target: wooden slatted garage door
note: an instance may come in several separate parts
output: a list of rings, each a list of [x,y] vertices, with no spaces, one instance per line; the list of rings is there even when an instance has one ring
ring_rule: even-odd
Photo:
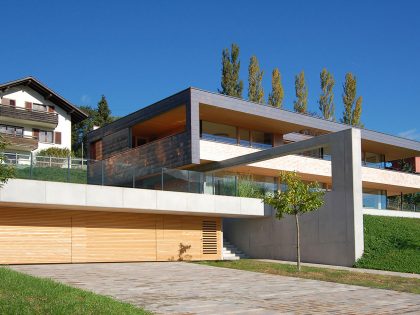
[[[71,261],[71,217],[51,211],[31,209],[10,208],[8,209],[1,209],[0,216],[0,263],[6,264],[23,263],[65,263]]]
[[[0,212],[0,264],[54,263],[109,262],[138,261],[162,261],[184,259],[200,260],[205,259],[221,259],[221,246],[210,253],[203,251],[203,222],[213,222],[217,229],[217,242],[221,241],[221,223],[220,218],[208,218],[192,216],[186,216],[143,214],[88,211],[46,210],[37,209],[6,208],[1,207]],[[181,246],[188,248],[180,257],[180,250]]]

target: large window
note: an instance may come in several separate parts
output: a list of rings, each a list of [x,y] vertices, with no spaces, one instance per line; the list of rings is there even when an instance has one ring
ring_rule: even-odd
[[[8,134],[19,137],[23,137],[23,133],[24,129],[23,127],[12,126],[8,125],[0,125],[0,132],[3,133]]]
[[[44,112],[48,111],[48,107],[46,105],[34,103],[32,105],[32,109],[38,111],[44,111]]]
[[[226,143],[244,146],[249,147],[253,147],[263,149],[269,148],[273,146],[273,134],[264,132],[252,130],[247,129],[223,124],[206,121],[201,121],[201,138],[203,139]]]
[[[363,188],[363,207],[365,208],[380,209],[386,209],[387,207],[387,198],[386,191],[382,190]]]
[[[369,167],[376,168],[381,168],[381,169],[385,168],[385,157],[383,154],[379,154],[370,152],[362,152],[362,156],[363,162],[362,160],[362,165]]]
[[[205,121],[202,121],[201,126],[201,134],[203,139],[206,139],[221,142],[233,144],[237,144],[237,132],[236,127],[222,124]]]
[[[48,143],[53,143],[53,132],[51,131],[46,131],[40,130],[39,133],[39,142]]]
[[[252,147],[261,148],[267,148],[272,147],[273,140],[272,138],[272,134],[259,131],[251,131],[251,143]]]

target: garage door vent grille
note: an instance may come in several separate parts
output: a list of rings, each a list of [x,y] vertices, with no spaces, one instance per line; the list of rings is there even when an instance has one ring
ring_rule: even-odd
[[[218,245],[217,238],[217,226],[216,221],[203,221],[202,226],[202,230],[203,254],[217,254]]]

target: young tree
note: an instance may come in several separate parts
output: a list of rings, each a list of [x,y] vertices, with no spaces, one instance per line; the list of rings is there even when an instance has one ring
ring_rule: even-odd
[[[0,188],[6,183],[7,183],[8,179],[13,178],[14,178],[15,174],[15,168],[11,165],[6,164],[5,162],[5,158],[4,153],[3,153],[7,146],[7,142],[0,134]]]
[[[243,85],[243,81],[239,79],[240,64],[239,57],[239,47],[235,44],[231,44],[231,53],[227,47],[222,52],[222,64],[221,91],[219,88],[219,93],[226,95],[242,98]]]
[[[319,101],[319,108],[322,114],[322,117],[328,120],[335,120],[335,110],[334,97],[333,88],[335,84],[334,78],[331,73],[324,68],[320,74],[321,89],[322,91]]]
[[[98,102],[97,109],[97,118],[96,125],[100,126],[101,127],[113,121],[113,119],[111,115],[111,111],[109,107],[105,96],[103,95],[102,94],[100,101]]]
[[[284,172],[280,174],[280,178],[283,184],[287,186],[286,191],[282,192],[268,193],[262,197],[263,202],[273,207],[276,211],[276,215],[277,219],[282,219],[284,214],[294,215],[296,226],[296,254],[298,271],[300,271],[300,235],[299,216],[305,213],[317,210],[324,204],[324,192],[317,183],[304,183],[299,177],[296,172]]]
[[[248,94],[248,100],[254,102],[259,103],[263,103],[264,99],[264,91],[262,85],[262,79],[264,72],[260,70],[259,64],[258,60],[256,56],[252,56],[250,59],[250,62],[248,70],[249,72],[248,79],[249,83]]]
[[[362,97],[358,97],[356,101],[357,87],[357,82],[356,77],[350,72],[345,75],[345,82],[343,85],[343,93],[342,97],[344,106],[343,118],[342,116],[341,122],[350,125],[359,127],[363,127],[363,124],[361,123],[362,101]]]
[[[282,104],[284,96],[284,92],[281,80],[281,75],[278,68],[275,68],[272,73],[272,90],[268,98],[268,102],[271,106],[275,107],[282,108]]]
[[[307,107],[308,87],[307,89],[305,78],[304,71],[302,71],[297,75],[295,77],[295,88],[296,98],[297,98],[294,102],[294,110],[297,112],[302,113],[306,113],[307,111]]]

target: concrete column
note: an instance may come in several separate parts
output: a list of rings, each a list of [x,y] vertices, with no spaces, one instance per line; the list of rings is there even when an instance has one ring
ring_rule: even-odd
[[[346,222],[346,225],[342,232],[346,231],[346,240],[348,254],[349,266],[363,254],[364,246],[363,232],[362,195],[361,164],[361,137],[360,130],[352,128],[336,134],[338,137],[334,137],[331,144],[332,158],[331,164],[332,172],[332,190],[333,192],[331,200],[335,214],[331,218],[342,222]],[[346,220],[339,219],[341,218],[346,218]]]

